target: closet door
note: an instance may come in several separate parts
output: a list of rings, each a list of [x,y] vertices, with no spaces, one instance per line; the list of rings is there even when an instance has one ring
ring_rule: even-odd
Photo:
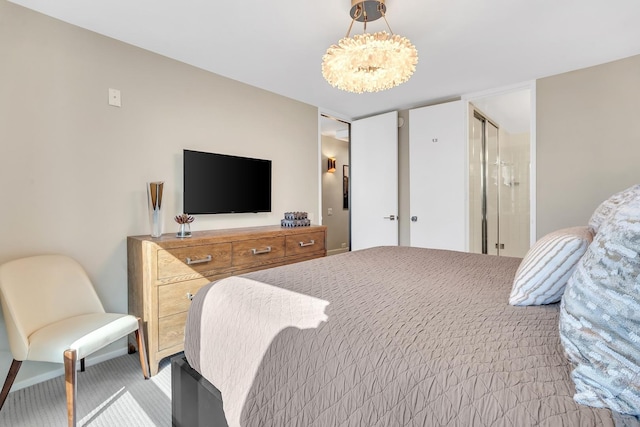
[[[510,134],[503,129],[499,129],[496,125],[472,107],[469,122],[469,229],[470,252],[494,255],[523,257],[528,249],[529,219],[529,208],[528,199],[529,139],[527,134]]]
[[[398,246],[398,139],[397,112],[392,112],[351,122],[350,186],[351,214],[351,249],[355,250],[378,246]]]
[[[494,255],[500,255],[499,223],[500,219],[500,196],[501,174],[499,150],[499,131],[497,127],[483,116],[471,108],[469,122],[469,194],[470,252]]]
[[[469,147],[468,151],[469,165],[469,252],[476,253],[485,253],[487,249],[487,244],[485,238],[486,216],[485,214],[486,194],[484,190],[485,186],[485,161],[484,138],[484,122],[474,114],[472,107],[469,114]]]
[[[485,121],[486,149],[486,168],[487,172],[486,181],[486,229],[486,233],[485,240],[487,244],[487,250],[485,253],[492,255],[500,255],[501,243],[499,232],[500,212],[500,199],[501,173],[499,151],[498,128],[490,122]]]
[[[411,246],[466,251],[468,234],[466,182],[467,178],[466,139],[465,135],[466,101],[456,101],[412,110],[410,114],[410,238]]]

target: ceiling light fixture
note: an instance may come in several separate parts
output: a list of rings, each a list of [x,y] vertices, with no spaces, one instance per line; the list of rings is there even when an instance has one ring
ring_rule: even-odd
[[[352,0],[352,6],[350,12],[352,20],[347,33],[337,44],[328,48],[322,62],[322,73],[325,79],[333,86],[342,90],[356,93],[375,92],[392,88],[405,82],[412,76],[418,61],[417,51],[414,45],[406,38],[393,33],[386,19],[386,11],[385,0]],[[366,32],[367,22],[375,21],[381,17],[384,19],[390,33],[383,31],[371,34]],[[355,20],[364,23],[364,33],[349,37]]]

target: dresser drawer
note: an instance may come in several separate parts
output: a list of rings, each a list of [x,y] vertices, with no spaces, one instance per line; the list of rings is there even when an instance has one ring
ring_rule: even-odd
[[[184,336],[187,312],[179,313],[159,319],[158,326],[158,350],[162,350],[179,345],[182,346],[184,343]]]
[[[233,256],[233,265],[259,264],[263,261],[271,260],[284,257],[284,247],[285,239],[283,235],[279,237],[267,238],[246,240],[233,242],[233,246],[232,250]]]
[[[325,249],[325,232],[310,232],[306,233],[286,236],[286,255],[288,256],[321,251]]]
[[[231,243],[220,243],[179,248],[158,250],[157,255],[157,276],[160,280],[197,273],[210,272],[212,270],[231,266]]]
[[[163,285],[158,287],[158,316],[162,317],[186,311],[188,310],[191,302],[190,295],[193,296],[204,286],[212,281],[207,278],[202,278],[188,281],[174,283]]]

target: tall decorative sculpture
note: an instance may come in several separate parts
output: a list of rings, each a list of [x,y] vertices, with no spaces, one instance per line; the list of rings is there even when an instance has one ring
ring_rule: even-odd
[[[150,218],[151,232],[151,237],[160,237],[163,231],[162,208],[162,199],[164,182],[150,182],[148,186],[149,214]]]

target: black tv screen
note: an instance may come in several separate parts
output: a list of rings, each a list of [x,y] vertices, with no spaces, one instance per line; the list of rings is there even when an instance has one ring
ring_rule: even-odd
[[[183,156],[184,178],[183,207],[185,213],[194,214],[238,213],[259,212],[271,212],[271,161],[267,160],[226,155],[188,150],[184,150]]]

